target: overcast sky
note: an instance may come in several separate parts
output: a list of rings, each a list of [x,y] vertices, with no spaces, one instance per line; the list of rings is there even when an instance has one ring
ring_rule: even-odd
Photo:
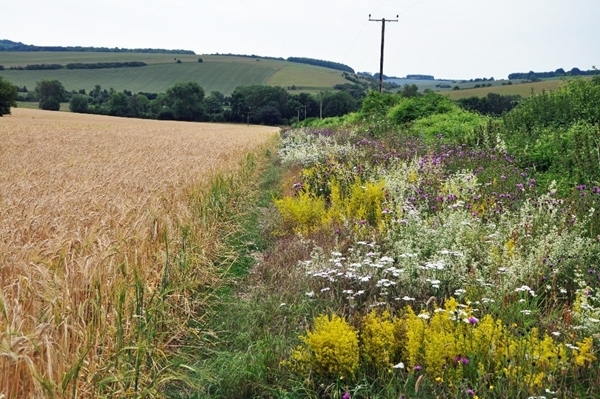
[[[290,0],[45,0],[1,0],[0,38],[36,45],[73,45],[136,48],[143,47],[192,50],[199,54],[222,53],[251,54],[280,57],[298,56],[329,60],[346,64],[358,71],[379,72],[381,23],[368,21],[370,13],[374,19],[395,19],[398,14],[398,22],[386,23],[384,74],[402,77],[408,74],[429,74],[439,78],[467,78],[486,77],[505,78],[510,72],[545,71],[577,67],[584,70],[600,65],[600,0]]]

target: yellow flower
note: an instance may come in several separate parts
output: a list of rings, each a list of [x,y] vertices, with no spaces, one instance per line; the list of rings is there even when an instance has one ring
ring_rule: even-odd
[[[358,336],[356,330],[342,318],[336,315],[330,316],[322,315],[315,318],[313,331],[308,331],[306,336],[299,337],[305,343],[292,352],[290,364],[292,370],[302,373],[313,372],[322,376],[336,376],[340,378],[351,376],[358,366],[359,362]]]
[[[594,356],[592,352],[593,338],[591,337],[587,337],[582,340],[584,341],[577,342],[577,347],[579,348],[577,352],[574,357],[574,361],[576,365],[582,367],[586,365],[586,363],[590,363],[596,360],[596,356]]]
[[[373,310],[363,318],[363,323],[361,331],[361,338],[362,350],[366,357],[368,362],[381,369],[390,368],[395,360],[400,349],[400,343],[396,338],[398,326],[392,320],[389,312],[386,311],[380,314],[375,310]]]

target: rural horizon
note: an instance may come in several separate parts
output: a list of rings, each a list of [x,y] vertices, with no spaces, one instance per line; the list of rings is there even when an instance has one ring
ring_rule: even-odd
[[[196,50],[184,49],[176,46],[171,48],[160,48],[154,47],[138,48],[98,46],[72,45],[67,46],[58,44],[39,46],[35,44],[18,42],[4,37],[1,41],[8,41],[26,46],[56,48],[61,47],[73,52],[73,49],[80,48],[111,50],[130,51],[149,49],[163,50],[174,53],[181,52],[189,52],[194,55],[238,55],[248,57],[268,58],[284,60],[290,57],[307,57],[315,59],[307,54],[278,55],[262,54],[257,54],[251,51],[250,52],[234,54],[225,52],[203,53]],[[435,80],[447,81],[466,80],[487,77],[485,78],[494,77],[493,74],[485,73],[476,76],[448,76],[447,74],[431,75],[435,77]],[[495,79],[506,79],[510,73],[527,73],[533,70],[528,65],[520,65],[509,68],[509,72],[504,76],[496,76]],[[555,65],[547,71],[562,69],[567,70],[576,69],[588,70],[595,68],[595,65]],[[384,74],[387,79],[402,79],[410,75],[427,75],[417,71],[408,72],[403,76],[398,76],[384,68]],[[361,72],[373,75],[379,74],[379,69],[370,71],[366,70],[359,70],[350,65],[357,73]],[[341,62],[338,60],[322,60],[326,61]],[[538,73],[543,71],[534,71]]]

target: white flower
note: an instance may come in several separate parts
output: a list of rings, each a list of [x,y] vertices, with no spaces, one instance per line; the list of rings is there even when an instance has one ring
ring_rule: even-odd
[[[279,306],[280,308],[286,306],[286,303],[281,303]]]
[[[314,291],[309,291],[311,292],[306,292],[306,296],[310,297],[314,297],[315,295]]]
[[[331,288],[330,287],[326,287],[324,288],[323,288],[319,291],[323,292],[330,291]]]
[[[524,309],[526,310],[522,310],[521,313],[525,315],[529,315],[531,314],[531,310],[530,310]]]
[[[526,285],[524,285],[520,287],[515,289],[516,292],[529,291],[531,291],[531,288]]]
[[[551,333],[553,335],[557,337],[561,335],[561,333],[557,331],[555,331]]]
[[[419,318],[426,319],[424,320],[430,319],[430,315],[427,313],[422,313],[418,315]]]
[[[404,363],[402,362],[399,363],[393,366],[393,368],[398,369],[404,369],[405,367]]]
[[[406,296],[405,295],[402,299],[406,301],[413,301],[416,299],[411,297]]]

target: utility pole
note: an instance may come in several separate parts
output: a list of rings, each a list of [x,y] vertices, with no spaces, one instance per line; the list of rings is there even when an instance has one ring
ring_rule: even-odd
[[[394,19],[386,20],[385,18],[379,19],[372,19],[369,13],[369,21],[382,22],[381,43],[380,66],[380,72],[379,81],[380,79],[379,90],[381,94],[383,87],[383,73],[384,53],[384,44],[385,30],[385,26],[386,22],[398,22],[398,19],[392,20]],[[398,15],[395,16],[398,18]]]
[[[306,113],[307,105],[299,105],[297,109],[298,113],[297,120],[299,124],[300,120],[300,111],[303,107],[304,109],[304,121],[306,118]]]
[[[320,94],[320,119],[323,119],[323,115],[322,117],[323,111],[323,92],[318,93]]]

